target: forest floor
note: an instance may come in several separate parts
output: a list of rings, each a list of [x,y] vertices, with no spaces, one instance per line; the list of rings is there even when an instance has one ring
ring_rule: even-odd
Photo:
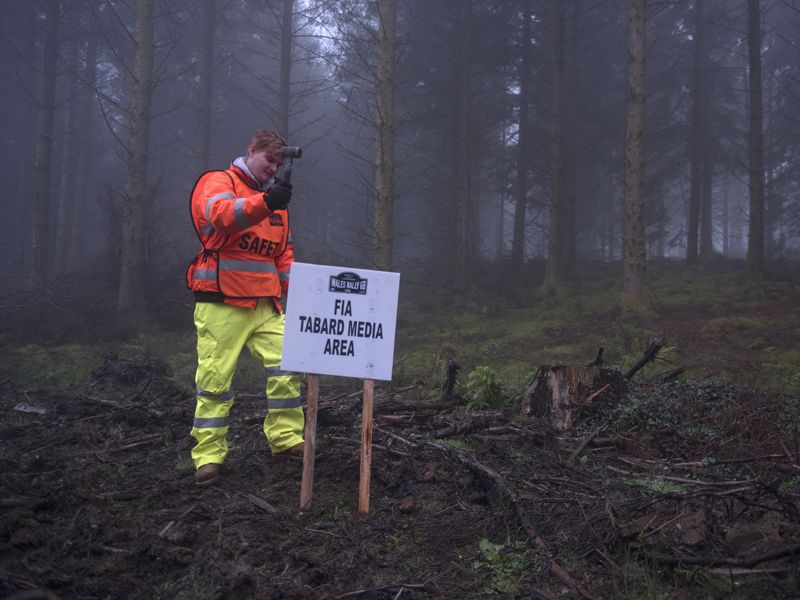
[[[360,393],[336,380],[325,381],[321,392],[313,502],[309,510],[299,510],[301,464],[271,461],[261,428],[263,401],[256,391],[238,395],[230,434],[231,450],[219,484],[202,490],[194,485],[187,425],[192,419],[194,399],[174,366],[139,348],[104,354],[84,380],[67,385],[35,386],[28,375],[0,374],[0,599],[23,599],[456,598],[800,598],[800,403],[795,395],[717,377],[706,363],[702,375],[665,381],[656,370],[641,370],[623,393],[599,394],[574,430],[555,432],[540,419],[521,416],[518,396],[492,406],[479,405],[466,384],[445,400],[437,383],[404,382],[376,391],[370,511],[358,512]],[[776,333],[767,333],[768,354],[789,355],[798,309],[783,293],[755,305],[734,297],[736,316],[723,298],[692,315],[665,301],[658,326],[674,332],[673,339],[695,339],[696,348],[682,347],[682,360],[717,353],[720,364],[734,365],[745,336],[762,327],[758,314],[777,318]],[[564,340],[577,332],[547,324],[548,335]],[[462,328],[456,345],[472,343],[476,331]],[[533,371],[549,357],[528,353]],[[527,349],[519,339],[506,342],[523,355]],[[519,319],[513,308],[503,307],[501,318]],[[595,315],[583,331],[601,327]],[[508,362],[497,345],[492,359]],[[573,351],[585,355],[596,339]]]
[[[376,397],[370,513],[357,512],[359,460],[358,393],[322,394],[318,431],[318,447],[312,508],[299,511],[301,464],[272,462],[260,429],[260,401],[241,397],[234,415],[231,452],[220,484],[202,490],[194,486],[186,425],[192,418],[192,398],[175,388],[165,363],[110,356],[85,387],[57,394],[25,392],[7,381],[0,388],[1,448],[0,591],[5,598],[181,598],[473,598],[491,596],[525,598],[797,598],[800,543],[800,457],[797,437],[778,426],[790,418],[773,399],[733,385],[679,382],[633,388],[626,398],[597,404],[586,421],[610,424],[583,435],[558,435],[537,421],[520,418],[517,411],[465,411],[457,396],[448,405],[424,400],[416,387]]]

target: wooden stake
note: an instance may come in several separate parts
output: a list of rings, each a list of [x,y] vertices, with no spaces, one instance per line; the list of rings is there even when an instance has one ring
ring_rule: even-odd
[[[369,504],[371,469],[372,435],[372,429],[374,394],[374,380],[366,379],[363,382],[362,428],[360,468],[359,503],[359,512],[365,513],[369,511]]]
[[[319,385],[319,374],[309,374],[307,388],[307,405],[304,438],[304,451],[300,503],[300,509],[305,510],[310,507],[312,497],[314,472],[316,429],[318,407]]]

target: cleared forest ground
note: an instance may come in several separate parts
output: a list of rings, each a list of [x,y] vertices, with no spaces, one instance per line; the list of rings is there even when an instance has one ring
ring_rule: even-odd
[[[639,389],[621,402],[598,406],[590,417],[611,424],[575,454],[587,437],[561,436],[510,411],[464,411],[459,406],[441,409],[418,397],[417,390],[377,398],[371,512],[362,516],[355,508],[358,485],[358,399],[343,393],[322,397],[318,437],[319,448],[312,510],[298,511],[300,465],[271,463],[260,430],[259,402],[241,399],[232,426],[233,448],[220,485],[200,491],[193,484],[186,424],[191,419],[192,399],[174,388],[162,363],[112,357],[84,388],[58,394],[23,393],[7,381],[0,390],[2,469],[0,589],[7,598],[388,598],[403,597],[464,598],[489,595],[542,598],[582,595],[595,598],[796,597],[800,538],[798,440],[776,424],[797,417],[781,413],[773,399],[733,386],[680,382]],[[570,580],[581,590],[567,593]]]

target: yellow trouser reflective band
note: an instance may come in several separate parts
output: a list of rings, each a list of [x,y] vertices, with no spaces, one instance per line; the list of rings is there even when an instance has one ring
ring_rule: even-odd
[[[297,408],[302,406],[301,399],[300,397],[295,397],[293,398],[268,398],[267,403],[269,409],[276,409]]]
[[[280,367],[265,367],[265,374],[267,377],[286,376],[293,376],[297,373],[290,371],[283,371]]]
[[[207,418],[203,418],[195,417],[193,424],[195,428],[220,428],[229,426],[230,422],[230,416],[225,417]]]
[[[230,400],[234,397],[233,390],[229,390],[216,394],[202,389],[198,386],[196,389],[196,394],[212,400],[221,401],[225,401]]]

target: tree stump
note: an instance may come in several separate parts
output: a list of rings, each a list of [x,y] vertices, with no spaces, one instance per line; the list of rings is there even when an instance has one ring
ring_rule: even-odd
[[[550,425],[557,431],[564,431],[570,429],[578,422],[581,412],[597,398],[607,395],[619,396],[625,392],[626,386],[623,375],[618,371],[594,366],[590,367],[563,365],[541,366],[523,398],[521,408],[524,415],[547,419]]]

